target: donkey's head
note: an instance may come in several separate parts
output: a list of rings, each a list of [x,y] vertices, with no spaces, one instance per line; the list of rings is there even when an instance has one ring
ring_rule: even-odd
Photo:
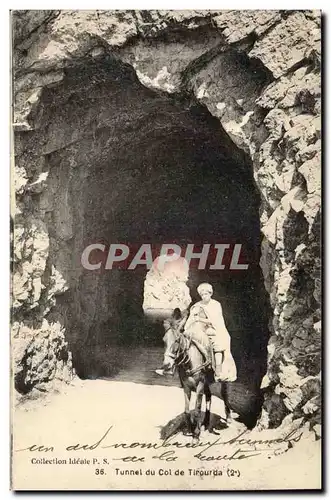
[[[165,347],[164,357],[163,362],[163,371],[173,373],[175,368],[175,362],[178,357],[180,349],[180,335],[177,334],[173,328],[169,328],[164,335],[163,340]]]

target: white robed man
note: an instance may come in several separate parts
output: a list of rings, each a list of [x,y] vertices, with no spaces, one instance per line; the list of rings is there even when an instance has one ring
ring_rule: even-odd
[[[193,305],[190,310],[189,316],[185,324],[184,333],[189,334],[193,323],[199,322],[203,330],[208,336],[212,345],[215,355],[215,380],[220,381],[234,381],[237,377],[237,372],[235,363],[231,351],[231,339],[224,321],[222,308],[220,302],[212,298],[213,292],[212,286],[208,283],[202,283],[198,286],[197,291],[201,298],[201,300]]]

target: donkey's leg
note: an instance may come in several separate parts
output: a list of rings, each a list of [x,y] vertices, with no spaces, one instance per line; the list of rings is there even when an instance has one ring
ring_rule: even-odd
[[[227,382],[222,382],[221,392],[222,398],[224,402],[225,410],[226,424],[229,425],[232,423],[232,415],[230,407],[228,401],[228,391]]]
[[[196,402],[195,409],[193,413],[193,437],[194,441],[198,441],[200,436],[201,430],[201,413],[202,401],[204,393],[204,382],[203,380],[198,382],[196,390]]]
[[[225,407],[226,419],[226,423],[228,426],[232,424],[233,421],[232,414],[231,410],[227,403],[225,401]]]
[[[187,429],[190,434],[192,434],[193,430],[192,424],[190,416],[190,407],[191,393],[192,393],[191,389],[187,383],[183,383],[184,396],[185,404],[185,411],[184,409],[185,415],[185,422]]]
[[[208,384],[205,384],[204,389],[205,396],[206,400],[206,408],[204,420],[202,425],[204,426],[206,430],[210,430],[210,418],[211,398],[211,394],[210,389]]]

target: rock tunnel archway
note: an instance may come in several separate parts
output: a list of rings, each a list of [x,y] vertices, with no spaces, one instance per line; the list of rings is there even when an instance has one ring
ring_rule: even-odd
[[[49,259],[66,281],[69,290],[57,296],[55,312],[50,312],[50,319],[58,319],[64,325],[76,372],[82,378],[112,375],[116,369],[109,360],[112,347],[120,345],[133,349],[137,346],[162,345],[162,326],[149,323],[143,315],[142,298],[146,269],[139,267],[133,271],[117,269],[84,270],[80,260],[84,248],[92,243],[125,243],[137,248],[144,243],[155,245],[171,242],[181,245],[211,243],[241,243],[248,270],[235,271],[228,268],[216,271],[191,269],[189,283],[191,295],[196,300],[196,285],[207,280],[213,284],[216,298],[222,302],[226,322],[232,337],[233,353],[238,366],[239,380],[257,389],[266,370],[268,331],[268,302],[259,265],[261,241],[259,215],[260,197],[253,178],[251,159],[231,141],[216,118],[212,117],[204,106],[182,95],[169,96],[146,89],[137,79],[131,67],[111,58],[105,58],[97,63],[83,64],[67,71],[62,84],[53,89],[46,89],[41,99],[41,107],[48,116],[49,124],[45,147],[35,134],[31,149],[40,144],[46,159],[45,170],[49,171],[47,192],[42,194],[40,202],[47,215],[50,240]]]

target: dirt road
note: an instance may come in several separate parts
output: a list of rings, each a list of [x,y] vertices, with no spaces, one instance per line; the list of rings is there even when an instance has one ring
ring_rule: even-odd
[[[297,487],[318,487],[319,473],[320,441],[315,441],[313,434],[305,429],[298,429],[299,422],[285,422],[283,428],[261,431],[246,431],[242,424],[236,422],[218,435],[212,435],[204,431],[198,448],[193,449],[190,437],[178,435],[166,442],[160,440],[160,427],[183,411],[183,397],[181,388],[127,382],[116,380],[77,380],[59,394],[51,395],[43,403],[32,401],[19,406],[14,413],[14,487],[21,489],[85,489],[157,489],[161,488],[172,489],[235,489]],[[53,464],[38,463],[44,459],[67,462]],[[69,460],[77,459],[91,463],[69,464]],[[214,403],[214,411],[223,410]]]

